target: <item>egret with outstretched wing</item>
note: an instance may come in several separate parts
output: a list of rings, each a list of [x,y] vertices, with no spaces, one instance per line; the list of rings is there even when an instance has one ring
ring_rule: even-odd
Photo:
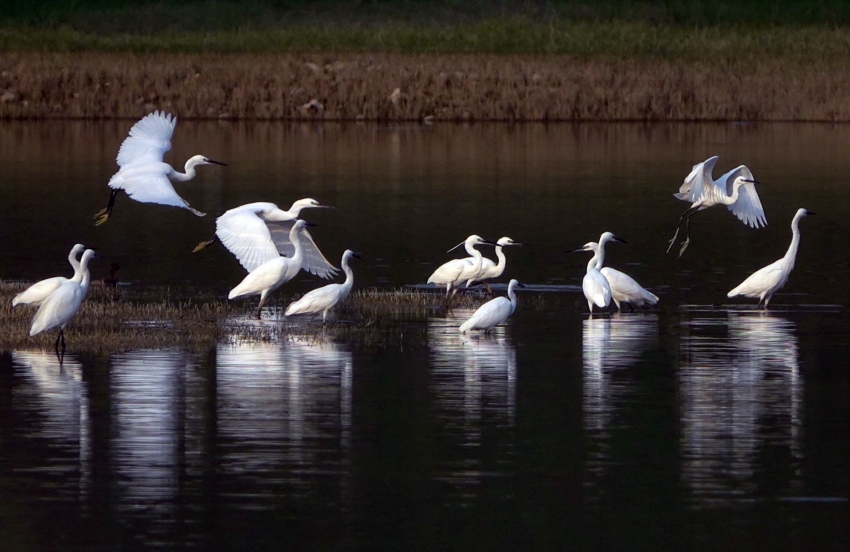
[[[181,182],[188,181],[196,176],[195,166],[210,164],[227,165],[200,155],[195,155],[186,161],[183,173],[177,171],[170,165],[163,161],[163,156],[171,147],[171,138],[178,118],[163,112],[155,111],[138,121],[131,129],[128,136],[121,145],[116,159],[120,169],[110,178],[109,185],[112,190],[107,207],[95,215],[96,225],[104,224],[111,215],[118,192],[123,189],[128,196],[137,201],[147,203],[154,203],[184,208],[199,216],[206,215],[191,207],[174,189],[171,181]]]
[[[753,228],[759,228],[767,225],[765,214],[755,187],[758,182],[754,178],[750,169],[742,165],[724,174],[716,181],[712,179],[712,171],[719,157],[714,156],[696,165],[695,165],[674,197],[692,204],[681,216],[674,235],[667,250],[669,252],[678,235],[682,222],[686,222],[686,240],[681,244],[679,256],[681,256],[689,244],[689,223],[691,216],[697,212],[718,204],[726,205],[729,210],[745,224]]]
[[[231,252],[249,273],[264,263],[280,256],[292,257],[295,253],[295,248],[290,238],[290,233],[301,210],[305,208],[327,208],[314,199],[306,198],[295,202],[288,211],[281,210],[274,203],[260,202],[247,204],[228,210],[216,220],[216,235],[209,240],[200,243],[193,251],[199,251],[217,239]],[[311,273],[326,279],[334,277],[339,271],[324,256],[318,248],[309,232],[305,229],[300,233],[303,261],[301,268]]]

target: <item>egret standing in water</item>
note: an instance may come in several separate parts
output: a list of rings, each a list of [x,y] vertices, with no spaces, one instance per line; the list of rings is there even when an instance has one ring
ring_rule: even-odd
[[[690,217],[697,212],[718,204],[723,204],[745,224],[753,228],[767,226],[766,218],[755,187],[757,183],[749,169],[743,165],[735,168],[723,175],[716,181],[712,179],[712,171],[719,157],[715,156],[695,165],[680,187],[680,192],[673,195],[678,199],[693,203],[681,216],[674,235],[667,250],[669,252],[678,235],[682,222],[686,221],[686,238],[680,247],[679,256],[683,254],[689,243],[689,225]]]
[[[477,329],[484,329],[486,334],[494,327],[506,321],[508,317],[514,313],[517,301],[516,296],[514,291],[515,287],[525,287],[513,278],[509,283],[507,293],[507,297],[497,297],[480,306],[470,318],[459,327],[460,333],[465,333],[470,330]]]
[[[12,307],[22,304],[36,306],[43,302],[49,295],[70,279],[63,277],[53,277],[47,279],[41,280],[15,296],[12,301]],[[86,249],[82,244],[75,244],[69,253],[68,260],[74,270],[74,277],[79,281],[82,276],[80,272],[80,263],[77,256]]]
[[[87,249],[81,257],[79,274],[70,280],[63,283],[42,302],[33,319],[29,335],[34,336],[42,332],[58,327],[60,330],[55,343],[56,355],[61,357],[65,350],[64,330],[66,326],[78,311],[86,295],[90,280],[90,273],[88,269],[88,263],[95,254],[95,250]],[[60,339],[61,341],[61,354],[60,351]]]
[[[600,237],[596,251],[594,255],[587,264],[586,274],[583,279],[582,288],[584,294],[588,302],[588,306],[592,316],[594,304],[600,308],[607,308],[610,304],[612,297],[611,287],[607,279],[601,272],[599,268],[604,258],[604,248],[606,243],[612,240],[627,243],[626,241],[616,236],[610,232],[605,232]],[[571,251],[573,252],[584,251],[586,246],[582,247]]]
[[[640,307],[647,304],[654,305],[658,302],[658,297],[645,289],[632,278],[625,273],[609,267],[603,267],[604,259],[604,252],[596,265],[609,284],[611,291],[611,297],[620,312],[622,312],[621,303],[627,303],[633,311],[635,306]],[[583,246],[580,250],[597,252],[598,246],[597,242],[589,242]]]
[[[255,268],[244,278],[242,282],[230,291],[227,299],[234,299],[245,296],[260,295],[260,299],[257,311],[257,317],[261,319],[261,309],[268,295],[282,285],[295,277],[302,267],[303,259],[303,249],[300,235],[307,223],[303,220],[297,220],[290,232],[290,240],[293,244],[295,252],[291,258],[280,256],[271,259]]]
[[[196,175],[195,166],[210,164],[227,165],[200,155],[195,155],[186,161],[183,173],[177,171],[170,165],[163,161],[163,155],[172,148],[170,140],[177,122],[177,118],[163,112],[155,111],[136,122],[120,147],[117,159],[119,170],[109,181],[109,186],[112,190],[107,207],[95,215],[96,225],[104,224],[111,216],[116,196],[120,190],[124,190],[128,196],[137,201],[147,203],[154,203],[184,208],[199,216],[205,216],[205,214],[193,209],[186,200],[179,196],[170,181],[183,182],[193,179]]]
[[[346,279],[342,284],[334,283],[312,290],[299,299],[288,306],[285,312],[285,316],[300,314],[315,314],[322,312],[322,324],[325,325],[328,312],[335,306],[349,295],[354,283],[353,272],[348,263],[352,257],[360,259],[359,255],[350,250],[345,250],[341,262],[342,269],[346,275]]]
[[[291,257],[296,250],[289,236],[302,208],[328,208],[314,199],[306,198],[295,202],[288,211],[281,210],[274,203],[262,202],[250,203],[229,210],[216,219],[216,234],[209,240],[200,243],[194,250],[196,252],[214,242],[216,238],[237,258],[244,268],[250,272],[265,262],[283,255]],[[306,228],[300,234],[304,258],[302,269],[326,279],[333,277],[339,271],[323,255],[316,245]]]
[[[482,254],[473,246],[482,244],[495,245],[495,243],[484,239],[477,235],[471,235],[463,242],[448,250],[449,252],[462,245],[471,256],[472,263],[467,258],[455,259],[445,263],[436,269],[429,278],[427,282],[439,285],[446,285],[447,304],[449,305],[460,284],[474,277],[480,272],[483,262]]]
[[[754,273],[726,295],[730,298],[741,295],[746,297],[759,299],[757,307],[763,302],[765,311],[769,302],[776,291],[783,287],[795,265],[795,260],[800,240],[799,222],[803,217],[816,214],[801,207],[796,213],[791,223],[792,239],[789,247],[784,257]]]
[[[506,258],[503,252],[503,247],[508,246],[521,246],[522,244],[514,241],[508,237],[502,237],[496,243],[495,252],[498,260],[498,264],[486,257],[482,257],[482,267],[478,274],[473,278],[467,281],[466,288],[476,282],[482,282],[487,288],[488,292],[492,294],[492,290],[486,280],[497,278],[503,274],[506,266]],[[474,263],[474,259],[467,258],[467,262]]]

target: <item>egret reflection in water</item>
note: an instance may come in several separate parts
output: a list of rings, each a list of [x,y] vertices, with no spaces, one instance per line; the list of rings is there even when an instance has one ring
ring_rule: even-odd
[[[39,456],[49,470],[61,476],[61,481],[66,484],[79,483],[68,491],[82,496],[86,491],[91,475],[91,426],[89,418],[89,394],[82,376],[82,367],[80,363],[66,356],[62,364],[53,352],[39,351],[12,351],[13,365],[24,375],[27,383],[14,387],[14,393],[17,398],[25,398],[19,404],[29,406],[39,418],[36,435],[49,443],[48,451],[56,451],[47,457]],[[73,476],[79,472],[79,481]]]
[[[294,486],[302,490],[315,482],[314,478],[337,473],[345,490],[351,444],[353,363],[351,354],[334,343],[311,340],[291,340],[281,343],[251,343],[219,346],[217,353],[217,413],[219,437],[222,444],[222,470],[235,478],[233,493],[241,494],[240,482],[254,481],[254,487],[273,499],[282,486]]]
[[[583,406],[584,426],[592,441],[587,466],[591,480],[600,475],[611,461],[609,450],[610,427],[618,409],[627,398],[634,385],[634,379],[628,370],[636,364],[645,352],[657,347],[657,315],[653,313],[636,313],[625,315],[617,313],[609,317],[584,319],[582,325],[583,393]]]
[[[471,310],[458,310],[454,319],[429,319],[427,332],[430,351],[431,379],[437,417],[446,428],[446,434],[451,438],[457,454],[447,462],[445,478],[462,484],[477,484],[484,472],[494,473],[496,469],[506,469],[502,464],[510,453],[512,440],[502,438],[497,441],[509,445],[501,456],[499,468],[484,467],[480,447],[501,431],[512,429],[515,425],[517,365],[516,352],[507,334],[507,326],[494,327],[489,335],[462,335],[457,330],[458,324],[472,314]]]
[[[177,350],[140,350],[113,356],[109,375],[112,401],[113,426],[111,444],[118,475],[119,501],[121,510],[154,512],[167,517],[173,513],[180,480],[186,463],[203,455],[197,449],[197,428],[191,426],[191,405],[201,400],[191,389],[190,379],[197,364],[193,355]]]
[[[695,318],[683,321],[683,336],[680,344],[682,363],[679,373],[682,416],[682,476],[698,504],[712,504],[734,499],[752,498],[758,491],[756,477],[760,470],[756,464],[761,451],[768,447],[778,447],[790,454],[792,465],[800,461],[800,435],[803,388],[798,365],[798,346],[794,323],[784,318],[766,313],[750,314],[729,313],[727,318]],[[792,488],[800,482],[792,480],[786,483]]]

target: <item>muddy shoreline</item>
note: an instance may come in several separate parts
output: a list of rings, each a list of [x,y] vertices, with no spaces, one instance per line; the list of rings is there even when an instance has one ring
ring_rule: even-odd
[[[696,63],[658,59],[586,59],[570,56],[471,54],[172,54],[16,52],[0,54],[0,118],[15,119],[40,118],[137,118],[154,109],[164,109],[187,119],[278,120],[479,121],[850,121],[850,63],[836,58],[820,60],[755,59],[731,62]]]

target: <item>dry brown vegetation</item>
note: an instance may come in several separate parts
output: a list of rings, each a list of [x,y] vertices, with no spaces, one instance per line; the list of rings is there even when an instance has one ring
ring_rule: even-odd
[[[550,56],[470,54],[445,55],[376,53],[372,54],[212,54],[49,53],[23,52],[0,54],[0,118],[137,118],[154,109],[170,110],[182,118],[372,120],[495,120],[518,121],[596,120],[747,120],[850,121],[850,65],[841,57],[818,60],[767,58],[709,63],[647,59],[617,59]]]
[[[378,345],[394,341],[403,329],[398,323],[400,317],[412,319],[445,314],[444,297],[439,293],[399,290],[364,290],[354,292],[338,312],[338,322],[322,328],[319,316],[311,325],[305,317],[285,319],[282,314],[283,306],[264,309],[264,321],[253,318],[254,311],[246,309],[244,302],[230,303],[203,292],[184,292],[178,294],[167,289],[147,288],[122,292],[118,302],[97,286],[92,286],[86,300],[66,331],[68,350],[76,352],[109,353],[143,348],[154,349],[177,347],[184,349],[201,350],[214,347],[219,343],[273,341],[289,337],[309,338],[325,337],[341,341]],[[27,335],[36,309],[22,306],[12,309],[8,308],[14,295],[26,288],[28,283],[0,283],[0,351],[27,348],[52,349],[58,332],[52,330],[32,337]],[[476,295],[456,297],[454,305],[460,308],[474,308],[486,299]],[[278,305],[285,305],[291,298],[277,297]]]

